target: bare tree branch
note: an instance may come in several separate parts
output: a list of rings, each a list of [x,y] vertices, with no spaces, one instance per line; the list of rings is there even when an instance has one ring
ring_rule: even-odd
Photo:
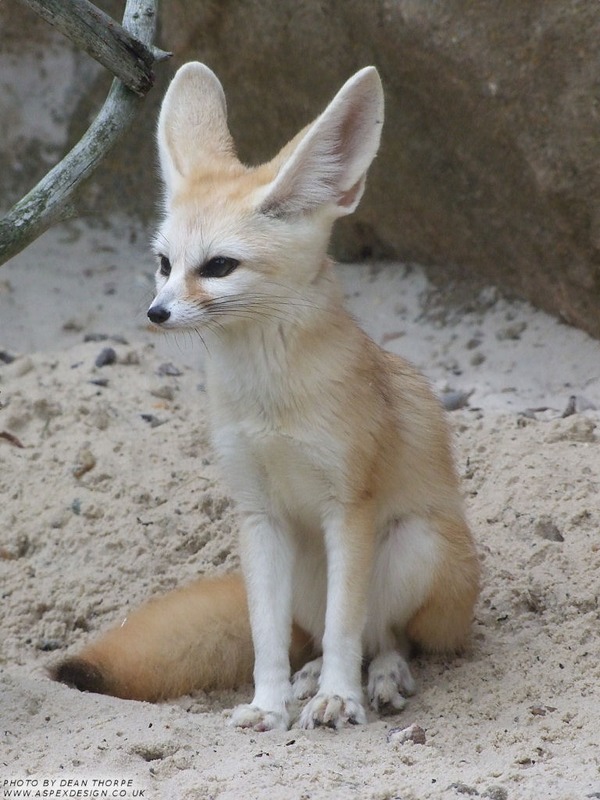
[[[84,50],[109,70],[126,86],[137,94],[144,95],[154,84],[153,63],[161,58],[162,51],[149,47],[141,40],[132,36],[109,16],[87,0],[22,0],[20,1],[71,39],[79,48]],[[163,53],[163,57],[168,57],[168,53]]]
[[[104,104],[98,115],[84,136],[63,159],[21,200],[0,221],[0,266],[22,250],[56,222],[74,216],[73,196],[80,185],[86,180],[133,121],[141,107],[143,99],[125,86],[115,78]],[[155,33],[157,0],[127,0],[122,26],[146,47],[150,48]]]

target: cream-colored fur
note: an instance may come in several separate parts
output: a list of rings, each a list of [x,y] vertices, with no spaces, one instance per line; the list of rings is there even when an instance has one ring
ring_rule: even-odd
[[[190,63],[180,69],[167,92],[159,119],[158,142],[165,187],[165,219],[155,242],[159,266],[156,297],[148,313],[151,320],[165,329],[191,328],[200,331],[208,351],[208,384],[214,445],[239,510],[241,557],[247,596],[240,581],[204,582],[152,603],[75,659],[64,663],[58,677],[84,686],[85,664],[96,678],[90,687],[126,696],[157,698],[193,688],[236,684],[248,676],[253,640],[255,695],[252,703],[234,709],[233,724],[260,730],[288,727],[292,694],[308,700],[299,718],[302,727],[365,722],[360,667],[369,661],[368,700],[377,711],[399,710],[414,687],[405,652],[410,641],[432,650],[453,650],[465,643],[478,590],[479,568],[473,541],[465,519],[443,412],[423,377],[408,363],[379,349],[344,310],[327,250],[333,220],[354,210],[363,192],[367,170],[378,149],[383,117],[383,91],[375,68],[364,68],[348,81],[323,113],[267,164],[251,169],[238,162],[226,120],[225,96],[217,78],[205,65]],[[323,656],[310,662],[290,681],[290,654],[306,662],[312,649]]]

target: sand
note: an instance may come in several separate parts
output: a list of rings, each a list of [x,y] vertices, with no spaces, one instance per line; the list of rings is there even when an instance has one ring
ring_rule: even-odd
[[[0,566],[3,610],[0,626],[0,799],[17,796],[75,797],[220,798],[424,800],[468,796],[495,800],[600,798],[600,661],[598,597],[600,581],[600,345],[523,303],[505,300],[496,290],[439,292],[418,267],[401,265],[344,266],[339,269],[352,310],[377,341],[415,361],[454,410],[450,414],[467,507],[484,565],[484,584],[469,650],[459,658],[421,658],[412,664],[419,690],[401,714],[335,733],[328,730],[255,733],[228,728],[227,709],[251,697],[251,688],[195,696],[155,705],[80,693],[49,681],[44,668],[120,619],[141,601],[202,574],[233,569],[237,564],[235,511],[208,444],[201,342],[191,337],[162,338],[148,332],[143,314],[152,292],[152,263],[147,254],[146,234],[114,224],[104,230],[72,225],[54,230],[0,271],[0,350],[15,360],[0,364]],[[411,738],[397,732],[417,725],[421,735]]]

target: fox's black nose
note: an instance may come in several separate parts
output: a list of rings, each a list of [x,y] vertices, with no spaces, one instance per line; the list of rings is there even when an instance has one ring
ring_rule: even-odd
[[[161,306],[151,306],[147,313],[148,318],[155,324],[161,324],[168,320],[171,314],[165,307]]]

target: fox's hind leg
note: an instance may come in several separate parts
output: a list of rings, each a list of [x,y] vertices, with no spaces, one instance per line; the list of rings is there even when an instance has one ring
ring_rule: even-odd
[[[429,650],[456,650],[464,643],[470,626],[474,602],[477,596],[479,568],[471,536],[465,522],[459,518],[412,518],[394,522],[379,544],[371,584],[369,614],[364,636],[365,653],[370,660],[368,678],[368,696],[371,707],[379,713],[395,713],[404,707],[407,696],[414,693],[415,685],[408,663],[411,642],[415,642]]]
[[[304,700],[312,698],[317,694],[319,687],[319,683],[323,660],[322,656],[307,663],[293,675],[292,682],[293,695],[296,700]]]
[[[392,648],[384,652],[380,652],[369,664],[367,690],[370,707],[380,714],[396,713],[402,710],[406,704],[406,697],[413,694],[415,690],[415,683],[407,660],[399,650]]]
[[[465,521],[456,517],[444,517],[435,519],[435,528],[439,533],[441,545],[441,557],[433,573],[430,588],[424,601],[408,621],[406,632],[410,641],[427,651],[434,652],[457,652],[466,644],[472,624],[474,607],[479,593],[480,565],[472,535]]]

